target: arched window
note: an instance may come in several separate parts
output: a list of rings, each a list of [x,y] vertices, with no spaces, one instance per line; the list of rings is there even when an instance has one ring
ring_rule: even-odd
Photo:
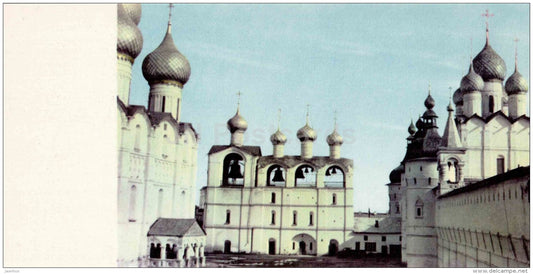
[[[314,168],[309,165],[302,165],[296,169],[295,178],[295,186],[298,187],[312,187],[316,186],[316,173]]]
[[[454,159],[450,159],[447,163],[447,179],[448,183],[456,183],[459,181],[459,177],[458,162]]]
[[[279,165],[273,165],[268,169],[267,174],[267,186],[275,186],[284,187],[286,182],[286,173],[284,168],[283,168]]]
[[[162,103],[161,112],[165,112],[165,103],[166,99],[164,95],[162,98]]]
[[[312,226],[314,222],[314,213],[312,212],[310,212],[309,217],[309,225]]]
[[[491,96],[489,96],[489,113],[493,113],[494,111],[494,98],[491,94]]]
[[[499,156],[497,159],[497,174],[500,174],[505,172],[505,163],[504,159],[505,160],[503,156]]]
[[[135,222],[136,220],[136,186],[134,185],[132,185],[130,189],[130,193],[129,210],[129,222]]]
[[[243,157],[235,153],[233,153],[226,156],[224,160],[223,167],[223,179],[222,186],[238,186],[242,187],[244,184],[244,162]]]
[[[332,194],[332,204],[335,205],[337,204],[336,197],[337,199],[336,194]]]
[[[162,215],[163,196],[163,189],[159,189],[158,194],[158,202],[157,213],[157,217],[161,217]]]
[[[423,205],[424,205],[421,199],[418,199],[415,204],[415,217],[418,218],[423,218]]]
[[[275,223],[276,213],[277,212],[273,211],[271,213],[271,224],[274,225]]]
[[[135,130],[134,148],[134,151],[139,152],[140,150],[140,141],[141,129],[139,124],[137,124]]]
[[[271,203],[276,203],[276,193],[272,192],[271,195]]]
[[[293,225],[297,225],[297,211],[293,211]]]
[[[229,210],[227,210],[226,213],[226,219],[225,224],[230,224],[231,215],[231,211]]]
[[[345,175],[342,169],[338,166],[330,166],[326,171],[324,181],[325,187],[330,188],[341,188],[345,187]]]

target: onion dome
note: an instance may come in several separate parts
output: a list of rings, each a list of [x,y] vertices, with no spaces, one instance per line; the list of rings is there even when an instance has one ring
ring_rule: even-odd
[[[453,97],[453,101],[455,105],[463,105],[463,94],[460,88],[459,88],[454,92]]]
[[[240,114],[239,109],[238,109],[236,114],[230,119],[227,122],[228,129],[229,129],[231,133],[233,133],[237,131],[246,131],[248,125],[245,119]]]
[[[142,4],[130,3],[121,3],[123,4],[118,4],[118,5],[123,7],[125,12],[136,25],[138,25],[140,21],[142,12],[141,5]]]
[[[416,132],[415,124],[414,126],[412,119],[411,122],[408,128],[408,131],[410,135],[414,135]]]
[[[401,174],[404,173],[405,169],[403,165],[400,165],[394,169],[390,172],[389,177],[391,183],[394,182],[401,182]]]
[[[424,106],[425,105],[427,109],[431,109],[435,106],[435,102],[431,95],[429,93],[428,96],[424,102]]]
[[[447,111],[450,112],[454,111],[454,109],[451,102],[450,102],[448,106],[447,107]]]
[[[463,77],[461,81],[460,88],[463,93],[465,93],[475,91],[479,91],[483,90],[484,85],[483,78],[476,73],[473,68],[473,64],[471,62],[468,74]]]
[[[117,52],[131,57],[131,63],[138,56],[142,49],[143,42],[143,38],[141,33],[138,27],[126,12],[122,5],[118,5],[117,8]]]
[[[475,57],[473,61],[474,67],[475,72],[482,77],[484,81],[489,81],[495,79],[502,81],[504,80],[506,73],[506,65],[504,61],[492,48],[487,41],[487,43],[481,52]]]
[[[176,81],[182,85],[184,85],[189,79],[191,72],[191,68],[189,63],[185,56],[182,55],[175,46],[171,33],[171,25],[169,23],[165,37],[161,43],[154,51],[147,55],[143,62],[142,67],[143,74],[145,78],[149,83],[153,83],[165,81]]]
[[[315,141],[317,137],[316,133],[306,122],[306,125],[298,130],[297,133],[297,138],[301,141]]]
[[[273,145],[284,144],[286,143],[287,139],[287,137],[278,129],[275,133],[271,135],[270,139]]]
[[[505,84],[505,89],[508,95],[511,95],[516,94],[522,92],[527,92],[528,90],[528,83],[524,77],[515,69],[515,71],[507,80]]]
[[[338,133],[336,129],[331,133],[331,134],[327,136],[326,140],[327,140],[328,145],[332,146],[335,145],[342,145],[343,143],[343,137],[339,134]]]
[[[416,124],[416,128],[421,129],[424,127],[424,123],[421,118],[420,116],[416,123],[415,126]]]

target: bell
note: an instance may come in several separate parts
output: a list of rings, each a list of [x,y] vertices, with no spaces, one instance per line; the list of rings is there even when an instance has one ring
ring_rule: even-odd
[[[328,176],[332,175],[330,174],[330,170],[329,169],[327,170],[325,175]]]
[[[305,169],[305,173],[309,173],[309,171],[307,167]]]
[[[336,173],[336,168],[332,168],[332,170],[331,174],[336,174],[337,172]]]
[[[301,169],[297,169],[295,175],[296,178],[299,179],[304,179],[305,177],[303,173],[303,169],[299,168]]]
[[[286,181],[284,180],[282,172],[280,168],[276,168],[278,169],[276,170],[274,176],[272,180],[274,182],[282,182]]]
[[[240,166],[238,162],[239,161],[233,161],[233,162],[230,167],[228,175],[228,178],[232,178],[235,179],[239,178],[243,178],[243,176],[241,172],[240,171]]]

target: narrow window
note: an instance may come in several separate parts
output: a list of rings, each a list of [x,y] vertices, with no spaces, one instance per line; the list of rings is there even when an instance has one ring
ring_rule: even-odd
[[[225,224],[230,224],[230,217],[231,213],[230,210],[227,210],[226,213],[226,220]]]
[[[271,216],[271,224],[274,225],[275,224],[275,220],[276,212],[274,211],[272,211]]]
[[[500,174],[504,173],[504,157],[501,156],[497,158],[497,174]]]
[[[368,240],[368,236],[366,235],[364,235],[364,241],[367,241]]]
[[[164,130],[167,130],[167,125],[168,124],[164,123]],[[165,134],[165,136],[166,136],[166,135]]]
[[[297,211],[293,211],[293,225],[297,225]]]
[[[140,149],[140,134],[141,134],[140,130],[140,126],[138,123],[136,126],[135,132],[135,136],[134,149],[135,151],[139,151]]]
[[[313,244],[311,241],[309,245],[311,252],[313,249]]]
[[[157,216],[160,217],[162,216],[162,212],[163,198],[163,189],[159,189],[158,196],[158,205]]]
[[[162,98],[162,107],[161,112],[165,112],[165,101],[166,99],[164,95]]]
[[[494,98],[493,96],[489,96],[489,112],[492,113],[494,112]]]
[[[428,185],[431,185],[431,178],[428,178]]]
[[[386,240],[386,236],[382,236],[382,241],[385,242]]]
[[[416,178],[414,178],[414,183],[416,186],[417,183]]]
[[[293,242],[292,244],[292,248],[294,251],[295,247],[295,242]]]
[[[423,218],[423,202],[421,200],[417,200],[415,204],[415,217],[418,218]]]
[[[309,225],[312,226],[313,224],[313,212],[310,212],[309,218],[310,217],[309,221]]]
[[[276,195],[273,191],[273,193],[271,193],[271,203],[276,203]]]
[[[422,165],[421,167],[420,165],[420,171],[424,170],[423,169]]]
[[[176,116],[179,117],[180,109],[180,99],[178,99],[177,102],[177,109]]]
[[[336,194],[333,194],[332,197],[332,204],[335,205],[336,205]]]
[[[129,222],[135,222],[136,220],[135,212],[136,210],[136,187],[137,186],[133,185],[130,190],[130,195],[129,214]]]

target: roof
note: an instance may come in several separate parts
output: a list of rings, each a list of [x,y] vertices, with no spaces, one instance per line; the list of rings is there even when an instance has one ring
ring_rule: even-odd
[[[293,156],[273,157],[272,155],[261,157],[258,161],[257,166],[260,168],[265,167],[271,164],[279,164],[286,167],[293,167],[303,163],[306,163],[318,168],[331,165],[339,165],[346,168],[353,167],[353,160],[345,158],[335,159],[331,158],[328,156],[315,156],[311,158],[303,158],[300,156]]]
[[[380,234],[392,234],[401,233],[401,217],[394,217],[386,216],[388,217],[378,216],[373,216],[369,217],[367,216],[356,216],[354,219],[354,232],[357,233]],[[379,227],[375,227],[376,219],[378,222]]]
[[[454,196],[459,194],[473,191],[490,186],[499,184],[504,182],[510,179],[519,178],[529,176],[530,172],[530,167],[528,166],[526,167],[519,167],[515,169],[509,171],[483,180],[460,188],[455,189],[445,194],[439,196],[438,199]]]
[[[245,152],[254,156],[260,156],[262,155],[260,146],[243,146],[225,145],[214,145],[216,146],[212,146],[208,154],[209,155],[222,151],[231,147],[233,147]]]
[[[191,123],[187,123],[181,122],[179,124],[179,131],[180,135],[184,133],[186,129],[188,129],[192,130],[195,135],[195,136],[198,141],[199,135]]]
[[[191,236],[205,236],[206,234],[204,230],[200,227],[195,219],[184,219],[162,218],[158,218],[151,226],[148,232],[147,236],[172,236],[176,237]]]

